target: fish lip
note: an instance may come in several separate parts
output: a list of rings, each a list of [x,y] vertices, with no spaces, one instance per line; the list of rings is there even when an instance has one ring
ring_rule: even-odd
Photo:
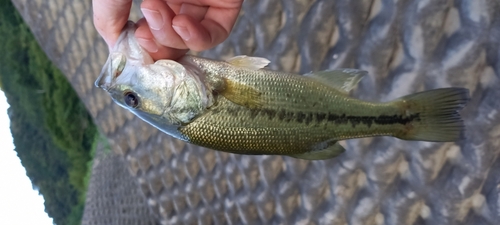
[[[108,77],[111,72],[111,68],[109,64],[110,64],[111,58],[108,57],[108,59],[103,67],[103,68],[100,74],[94,83],[95,86],[99,88],[101,88],[107,91],[108,90],[110,85],[107,83],[105,78]]]
[[[102,88],[104,89],[103,85],[101,81],[103,77],[103,75],[101,74],[94,83],[95,87]]]

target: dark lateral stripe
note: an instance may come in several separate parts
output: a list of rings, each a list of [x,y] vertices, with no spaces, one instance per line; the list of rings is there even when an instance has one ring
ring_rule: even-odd
[[[420,121],[420,113],[416,113],[411,115],[407,117],[403,117],[402,115],[394,115],[390,116],[386,115],[374,116],[347,116],[344,114],[340,115],[334,114],[328,114],[327,119],[328,122],[332,122],[339,125],[342,124],[347,124],[350,122],[354,128],[357,124],[366,124],[369,128],[373,124],[383,125],[400,124],[406,124],[410,123],[414,121]],[[319,115],[321,116],[317,118],[323,118],[323,115]],[[322,121],[317,120],[320,122]]]
[[[384,125],[399,124],[403,124],[404,125],[410,123],[414,121],[420,121],[420,113],[415,113],[417,114],[411,114],[411,115],[407,117],[403,117],[402,115],[394,115],[390,116],[386,115],[374,116],[349,116],[345,117],[345,115],[342,116],[346,118],[345,119],[341,117],[342,118],[333,122],[337,123],[344,123],[351,122],[353,127],[354,127],[359,124],[364,124],[371,128],[372,123],[373,124]]]
[[[412,114],[409,116],[397,115],[363,116],[347,116],[346,114],[318,113],[310,113],[312,112],[305,113],[300,111],[296,112],[287,111],[283,109],[279,110],[267,109],[249,109],[251,119],[255,119],[258,115],[267,117],[269,120],[277,118],[281,121],[286,122],[295,121],[299,123],[304,123],[307,125],[314,121],[316,123],[320,123],[326,121],[330,123],[334,123],[338,125],[351,123],[354,128],[361,123],[370,127],[374,124],[380,125],[403,124],[407,124],[412,122],[421,120],[420,113]],[[227,112],[236,116],[237,110],[232,109],[228,109]]]

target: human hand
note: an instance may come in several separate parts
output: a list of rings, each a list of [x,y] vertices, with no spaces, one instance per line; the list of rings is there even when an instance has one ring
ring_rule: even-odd
[[[182,56],[190,49],[197,51],[209,49],[224,41],[229,35],[238,16],[243,0],[144,0],[141,5],[141,10],[145,17],[137,22],[138,27],[135,34],[139,43],[155,60],[162,59],[176,59]],[[132,0],[93,0],[94,23],[97,30],[104,39],[110,48],[114,46],[123,28],[128,20],[132,3]]]

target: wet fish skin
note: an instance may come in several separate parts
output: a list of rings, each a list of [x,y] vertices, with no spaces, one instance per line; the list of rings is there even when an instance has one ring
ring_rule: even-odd
[[[212,108],[189,124],[179,129],[190,138],[190,142],[215,149],[242,154],[268,154],[293,155],[320,150],[332,145],[339,140],[376,136],[392,136],[409,140],[452,141],[460,139],[462,135],[463,125],[458,112],[469,98],[467,89],[458,88],[439,89],[410,96],[387,103],[377,103],[362,101],[348,96],[344,91],[333,88],[327,84],[328,80],[314,79],[315,74],[303,76],[275,71],[242,68],[212,60],[186,56],[180,63],[199,68],[214,76],[221,73],[227,79],[244,86],[250,86],[260,93],[261,107],[251,109],[243,104],[236,104],[222,94],[217,99],[218,105]],[[413,126],[427,121],[435,124],[426,124],[424,134],[416,134]],[[341,70],[323,74],[331,77],[348,70]],[[445,134],[433,133],[433,129],[446,130]],[[358,82],[354,82],[346,89],[350,90]],[[424,135],[426,131],[433,135]],[[237,141],[227,142],[232,139]]]
[[[115,50],[111,54],[100,78],[96,81],[96,85],[108,91],[117,103],[159,129],[179,139],[217,150],[242,154],[269,154],[286,155],[306,159],[325,159],[334,157],[343,152],[344,148],[338,144],[338,140],[376,136],[392,136],[409,140],[442,141],[454,141],[463,137],[463,123],[458,113],[469,99],[468,89],[459,88],[438,89],[411,95],[386,103],[378,103],[368,102],[349,97],[347,92],[355,86],[366,72],[352,69],[345,69],[320,72],[303,76],[289,73],[262,69],[269,61],[263,58],[239,56],[223,62],[186,55],[177,62],[170,60],[159,60],[153,64],[151,59],[137,43],[133,34],[135,27],[130,23],[122,34]]]

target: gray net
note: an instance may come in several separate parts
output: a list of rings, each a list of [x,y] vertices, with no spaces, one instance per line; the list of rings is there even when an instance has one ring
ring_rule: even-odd
[[[66,75],[109,141],[115,155],[104,156],[94,168],[84,218],[86,224],[198,224],[494,224],[500,219],[500,100],[500,2],[493,0],[407,0],[393,1],[387,0],[245,1],[241,14],[229,39],[219,46],[199,55],[219,59],[241,54],[265,57],[271,60],[271,69],[302,73],[330,68],[348,67],[368,70],[369,76],[363,79],[353,95],[366,100],[388,100],[421,90],[452,86],[462,86],[470,89],[472,99],[462,114],[466,121],[466,140],[455,143],[409,142],[387,137],[344,141],[347,152],[336,159],[313,162],[278,156],[247,156],[222,153],[183,143],[163,134],[116,106],[104,92],[92,86],[106,58],[108,49],[93,28],[90,1],[71,1],[13,0],[48,55]]]
[[[146,200],[142,194],[138,192],[137,184],[129,174],[125,164],[123,158],[108,151],[106,149],[103,143],[99,143],[96,149],[96,153],[93,164],[91,178],[88,189],[84,215],[81,221],[83,225],[105,224],[110,225],[145,224],[156,224],[157,218],[147,206]]]

